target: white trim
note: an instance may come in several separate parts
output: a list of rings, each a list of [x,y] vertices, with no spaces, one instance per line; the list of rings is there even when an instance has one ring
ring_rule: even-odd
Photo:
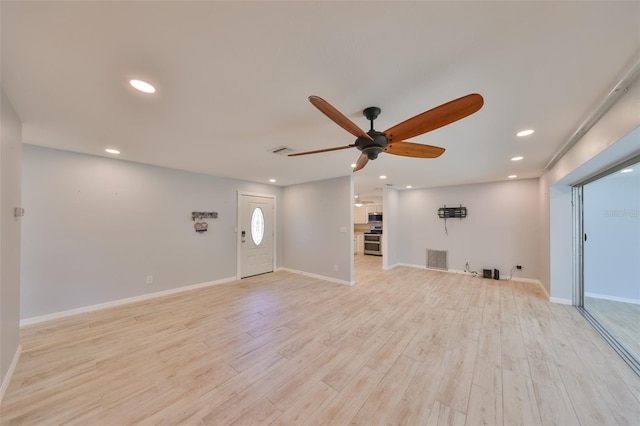
[[[398,263],[395,264],[394,264],[390,266],[383,266],[382,270],[390,270],[400,266],[404,266]]]
[[[443,272],[459,274],[466,275],[471,275],[470,273],[462,270],[458,270],[450,269],[446,270],[427,268],[426,266],[413,264],[401,263],[397,263],[385,269],[386,270],[392,269],[396,267],[403,266],[415,268],[420,269],[430,270],[438,272]],[[521,277],[511,277],[510,281],[515,281],[534,284],[538,286],[548,300],[550,300],[550,297],[547,291],[539,280]],[[506,279],[499,279],[502,281],[506,281]],[[477,277],[482,278],[479,274]]]
[[[282,267],[277,269],[280,271],[284,271],[292,273],[301,274],[301,275],[310,277],[322,280],[336,283],[344,285],[353,286],[355,283],[355,281],[348,281],[342,280],[335,278],[321,275],[293,269]]]
[[[422,265],[413,264],[403,263],[398,263],[393,266],[403,266],[415,268],[420,269],[427,269],[426,266]]]
[[[214,281],[196,284],[137,296],[78,308],[35,317],[24,319],[20,321],[20,327],[31,325],[43,322],[66,317],[75,315],[128,304],[147,300],[155,298],[174,294],[197,289],[226,283],[236,281],[235,276]]]
[[[238,280],[242,279],[241,264],[242,259],[241,248],[240,216],[241,214],[241,196],[247,196],[273,199],[273,245],[272,249],[273,257],[273,263],[272,270],[276,272],[277,258],[277,210],[277,197],[272,194],[265,194],[249,192],[238,190],[237,195],[236,227],[235,229],[236,235],[236,279]]]
[[[560,298],[554,297],[550,297],[550,302],[558,304],[567,305],[573,305],[573,303],[571,299]]]
[[[550,301],[551,298],[548,292],[541,282],[539,280],[535,280],[543,293],[547,299],[548,300]]]
[[[2,401],[7,390],[9,386],[11,379],[16,367],[20,357],[22,348],[21,349],[21,345],[18,345],[12,361],[4,377],[0,386],[0,402]]]
[[[640,305],[640,299],[626,298],[614,296],[600,294],[594,293],[589,293],[585,292],[585,297],[597,298],[598,299],[613,301],[632,304],[639,305]]]

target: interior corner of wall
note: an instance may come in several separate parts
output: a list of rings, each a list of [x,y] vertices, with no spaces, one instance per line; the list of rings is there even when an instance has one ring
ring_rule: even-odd
[[[1,404],[9,385],[16,367],[21,355],[22,347],[23,346],[19,345],[18,346],[15,353],[11,363],[4,376],[1,380],[0,389],[0,404]]]

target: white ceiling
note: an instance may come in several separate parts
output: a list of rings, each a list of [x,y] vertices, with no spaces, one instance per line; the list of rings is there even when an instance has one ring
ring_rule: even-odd
[[[640,45],[640,2],[108,2],[1,2],[2,86],[23,122],[23,142],[102,156],[106,147],[119,148],[121,159],[259,182],[274,178],[280,186],[346,175],[360,153],[354,149],[293,158],[272,154],[269,149],[283,145],[300,152],[350,144],[356,140],[308,103],[308,95],[320,95],[367,131],[369,124],[361,112],[368,105],[383,108],[375,127],[381,131],[426,110],[469,93],[481,93],[485,106],[476,114],[410,141],[441,146],[448,150],[438,159],[416,159],[384,154],[356,174],[356,192],[367,193],[386,184],[416,188],[503,180],[512,173],[521,178],[539,177],[543,167],[638,56]],[[126,84],[133,77],[154,83],[158,93],[144,96]],[[529,138],[517,138],[514,133],[528,127],[537,131]],[[516,164],[509,159],[518,154],[526,157]]]

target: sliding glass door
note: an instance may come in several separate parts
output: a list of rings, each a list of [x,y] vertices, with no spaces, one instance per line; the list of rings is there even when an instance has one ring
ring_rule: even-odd
[[[632,367],[640,368],[640,162],[638,158],[634,158],[577,186],[573,204],[578,203],[576,219],[583,221],[576,224],[576,246],[580,252],[577,257],[579,261],[576,303],[585,315]]]

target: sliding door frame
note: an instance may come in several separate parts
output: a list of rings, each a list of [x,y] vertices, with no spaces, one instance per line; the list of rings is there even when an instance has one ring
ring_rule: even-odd
[[[573,305],[582,308],[584,307],[584,238],[585,240],[584,225],[583,198],[583,188],[584,184],[580,184],[572,186],[573,231],[573,265],[574,269],[573,276],[573,288],[572,301]]]
[[[585,234],[584,223],[584,206],[583,189],[585,185],[617,172],[629,166],[640,162],[640,154],[632,157],[612,167],[606,169],[584,180],[577,183],[572,186],[573,232],[573,290],[572,303],[585,318],[604,339],[619,355],[640,378],[640,361],[623,345],[594,317],[584,308],[584,241],[589,237]]]

